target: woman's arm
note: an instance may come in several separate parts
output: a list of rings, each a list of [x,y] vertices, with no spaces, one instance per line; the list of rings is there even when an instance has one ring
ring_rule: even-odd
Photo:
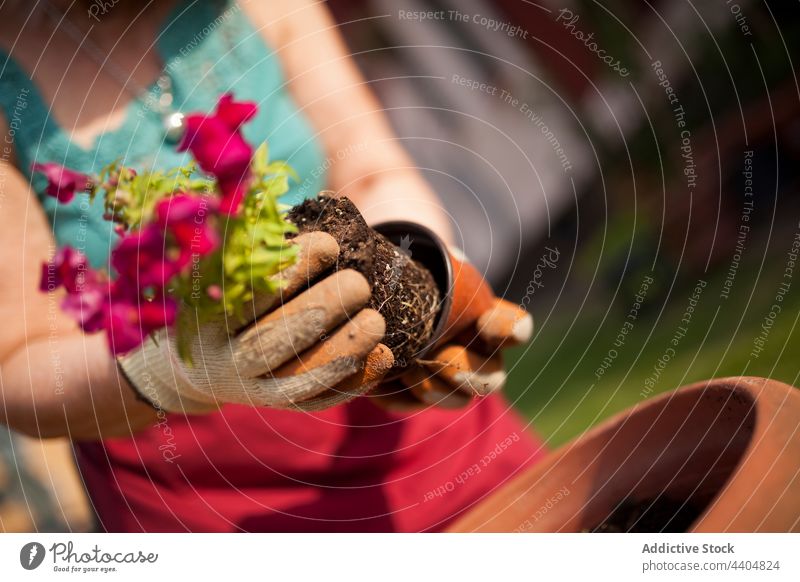
[[[0,160],[3,196],[0,200],[0,316],[4,326],[0,339],[0,421],[21,432],[44,437],[98,438],[127,434],[157,421],[156,411],[136,398],[135,393],[121,376],[100,335],[85,337],[59,309],[60,297],[39,292],[40,264],[50,256],[54,245],[47,222],[25,179],[5,160]],[[449,239],[449,224],[435,196],[398,143],[380,107],[349,56],[323,3],[281,0],[268,3],[243,1],[242,8],[261,29],[270,45],[277,48],[295,98],[317,130],[327,156],[334,160],[329,172],[329,186],[353,198],[371,222],[403,218],[422,222]],[[0,135],[6,135],[7,127],[0,120]]]
[[[7,160],[0,160],[0,270],[0,321],[2,325],[0,336],[0,422],[18,431],[37,437],[67,436],[82,439],[124,435],[155,422],[156,414],[152,408],[137,399],[133,390],[118,373],[115,361],[110,355],[102,335],[84,336],[72,321],[62,315],[60,307],[61,294],[46,294],[38,291],[41,265],[50,255],[54,245],[48,224],[27,182]],[[6,135],[5,123],[0,119],[0,135]]]
[[[427,225],[446,239],[450,240],[450,225],[439,201],[398,142],[379,104],[352,60],[334,22],[323,3],[310,0],[277,0],[269,2],[241,2],[241,7],[260,30],[268,44],[277,51],[288,81],[288,88],[318,133],[326,155],[332,162],[328,175],[330,188],[353,199],[370,223],[386,220],[408,219]]]

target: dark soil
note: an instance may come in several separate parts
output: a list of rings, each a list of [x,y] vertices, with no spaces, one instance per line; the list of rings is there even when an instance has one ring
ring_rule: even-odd
[[[395,367],[406,367],[431,338],[440,300],[439,291],[429,271],[412,259],[408,251],[396,246],[368,226],[350,199],[322,196],[306,201],[292,209],[288,216],[301,232],[323,231],[332,235],[341,246],[337,270],[352,268],[363,274],[372,286],[372,296],[369,306],[379,311],[385,319],[387,328],[383,343],[391,349],[396,361]]]
[[[622,533],[626,532],[637,533],[685,533],[701,515],[702,510],[690,502],[662,496],[658,498],[639,501],[626,500],[603,522],[587,531],[594,533]]]

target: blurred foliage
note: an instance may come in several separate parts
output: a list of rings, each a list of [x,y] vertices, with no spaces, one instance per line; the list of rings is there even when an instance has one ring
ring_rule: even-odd
[[[750,353],[773,304],[786,267],[787,253],[796,232],[786,228],[750,242],[751,252],[746,253],[738,267],[730,295],[724,300],[720,294],[729,271],[726,267],[690,279],[668,269],[632,268],[633,260],[614,283],[593,281],[583,272],[575,275],[585,283],[585,295],[569,296],[567,301],[556,301],[551,311],[533,309],[539,327],[531,345],[514,349],[508,358],[510,373],[508,396],[552,447],[561,444],[614,413],[660,393],[709,378],[742,375],[771,377],[796,386],[800,372],[800,281],[796,270],[793,283],[781,304],[782,310],[770,328],[764,351],[754,358]],[[646,390],[645,380],[654,374],[654,367],[667,348],[681,323],[693,289],[699,279],[707,281],[686,331],[651,391]],[[643,279],[650,272],[654,280],[647,293],[646,300],[622,346],[614,343]],[[580,260],[599,265],[601,272],[609,269],[608,253],[598,257],[597,246],[587,245]],[[618,353],[604,373],[596,374],[612,348]],[[628,248],[638,248],[635,237]]]

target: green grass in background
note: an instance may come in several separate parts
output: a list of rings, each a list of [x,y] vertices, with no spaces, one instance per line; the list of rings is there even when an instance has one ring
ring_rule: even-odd
[[[772,324],[763,350],[757,358],[751,357],[753,344],[772,305],[786,265],[785,242],[792,239],[783,237],[760,274],[761,258],[747,258],[741,263],[729,299],[719,298],[727,273],[727,266],[707,276],[685,277],[683,283],[649,304],[646,312],[640,313],[622,347],[614,347],[614,341],[633,301],[629,295],[612,300],[611,292],[594,287],[582,310],[574,297],[556,303],[549,320],[537,322],[539,328],[531,345],[512,350],[507,359],[510,375],[507,395],[552,448],[561,444],[613,414],[659,393],[708,378],[741,375],[769,377],[797,385],[800,368],[800,332],[798,322],[800,311],[800,269],[795,273],[791,288],[781,303],[782,311]],[[687,333],[679,342],[672,360],[666,365],[651,392],[643,396],[646,379],[653,374],[653,368],[667,349],[682,319],[695,283],[701,278],[708,282],[693,314]],[[594,374],[612,347],[619,355],[599,379]],[[636,289],[643,276],[633,275]],[[546,318],[547,313],[540,315],[533,307],[534,316]],[[655,281],[669,284],[661,275]],[[612,308],[603,322],[609,304]]]

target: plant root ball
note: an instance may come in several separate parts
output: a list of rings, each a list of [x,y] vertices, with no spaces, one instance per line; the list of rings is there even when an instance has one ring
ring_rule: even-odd
[[[300,232],[323,231],[333,236],[340,245],[340,253],[336,267],[336,271],[350,268],[358,271],[366,277],[372,289],[369,306],[380,312],[386,323],[386,334],[383,341],[392,351],[398,369],[410,365],[415,356],[431,339],[440,305],[440,293],[429,271],[410,257],[414,249],[403,249],[389,242],[386,238],[369,227],[350,199],[321,196],[316,199],[307,200],[291,210],[288,217],[298,228]]]

